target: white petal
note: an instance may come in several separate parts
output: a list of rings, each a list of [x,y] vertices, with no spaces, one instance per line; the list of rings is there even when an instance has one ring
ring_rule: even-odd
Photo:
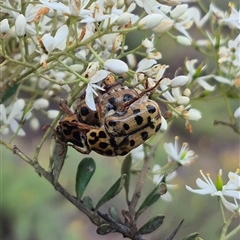
[[[7,121],[6,110],[4,105],[2,104],[0,104],[0,120],[4,122],[5,124]]]
[[[141,60],[138,64],[138,68],[136,72],[140,72],[145,71],[150,68],[155,64],[158,62],[154,59],[147,59],[145,58]]]
[[[141,30],[145,30],[150,29],[155,27],[160,23],[163,18],[163,16],[159,14],[155,13],[151,13],[153,14],[150,14],[141,19],[138,23],[138,28]]]
[[[178,18],[183,14],[185,13],[188,7],[188,5],[186,4],[180,4],[182,5],[178,5],[171,11],[170,15],[173,19],[177,19]]]
[[[166,131],[168,127],[167,122],[163,116],[161,116],[161,121],[162,121],[160,129],[162,131]]]
[[[187,190],[188,190],[194,193],[202,195],[210,194],[211,193],[210,189],[205,189],[207,188],[203,189],[194,189],[189,186],[186,185]]]
[[[213,91],[215,88],[215,86],[212,86],[205,81],[204,79],[200,78],[197,79],[198,84],[204,88],[205,90],[209,91]]]
[[[232,82],[228,79],[221,76],[214,76],[212,77],[216,79],[215,80],[219,81],[217,82],[225,83],[230,85],[231,83]]]
[[[96,83],[101,81],[106,78],[109,73],[109,71],[104,70],[100,70],[98,71],[97,71],[95,75],[90,79],[90,83]]]
[[[185,76],[178,76],[174,78],[171,80],[171,86],[175,88],[178,87],[185,85],[189,80],[189,77]]]
[[[93,90],[90,84],[88,84],[86,89],[86,93],[85,100],[86,103],[91,110],[96,111],[96,107],[93,94]]]
[[[22,111],[25,105],[25,101],[22,99],[17,100],[14,104],[13,104],[10,114],[9,114],[7,122],[10,123],[13,119],[15,117]]]
[[[19,126],[19,125],[15,119],[13,119],[10,124],[10,126],[11,130],[15,133],[17,130]],[[21,129],[19,130],[17,135],[20,136],[25,136],[26,135],[24,131]]]
[[[124,62],[122,60],[114,59],[109,59],[105,61],[104,65],[104,69],[108,70],[118,75],[125,73],[128,71],[128,65]]]
[[[235,110],[234,115],[235,118],[240,118],[240,107],[239,107]]]
[[[55,39],[48,33],[46,34],[44,34],[41,40],[42,40],[42,42],[44,46],[48,53],[50,53],[54,50],[55,46]]]
[[[26,34],[27,24],[25,16],[22,14],[20,14],[17,18],[15,22],[15,28],[16,34],[18,37],[22,37]]]
[[[69,13],[70,15],[70,11],[69,7],[68,7],[60,2],[59,3],[55,2],[50,2],[42,0],[39,0],[41,3],[48,7],[52,9],[59,10],[65,13]]]
[[[67,25],[62,25],[57,31],[55,36],[54,38],[55,44],[55,48],[58,48],[60,50],[64,50],[66,46],[66,43],[65,43],[61,45],[59,45],[65,41],[63,40],[66,40],[68,33],[68,29]]]

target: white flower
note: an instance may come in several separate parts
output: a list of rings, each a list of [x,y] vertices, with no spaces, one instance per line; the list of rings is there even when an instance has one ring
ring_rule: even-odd
[[[200,70],[195,68],[194,66],[197,62],[198,60],[196,59],[192,59],[194,60],[190,60],[186,61],[185,66],[189,73],[188,74],[189,82],[195,81],[202,87],[206,90],[211,91],[213,91],[215,88],[215,86],[212,86],[206,82],[207,79],[211,79],[214,75],[200,76],[196,78],[196,76],[195,78],[197,72],[202,72],[205,68],[205,66],[202,66]]]
[[[5,107],[2,103],[0,106],[0,121],[2,122],[1,126],[0,131],[4,135],[9,133],[9,126],[13,133],[15,133],[19,127],[19,125],[17,121],[15,120],[19,120],[22,118],[23,114],[23,110],[25,106],[25,102],[23,99],[19,99],[11,105],[6,108]],[[26,135],[23,129],[20,128],[17,134],[17,135],[21,136],[25,136]],[[28,115],[25,115],[25,120],[29,115],[30,117],[30,112]]]
[[[239,203],[237,203],[237,198],[239,201],[240,197],[240,177],[237,173],[229,172],[228,176],[229,180],[227,184],[223,186],[222,179],[222,171],[220,168],[216,184],[214,184],[208,173],[206,177],[201,170],[200,173],[202,176],[204,180],[197,178],[196,182],[197,186],[201,189],[194,189],[186,185],[187,190],[197,194],[204,195],[210,194],[212,196],[219,196],[221,199],[223,204],[228,210],[233,211],[238,210],[239,212]],[[227,200],[224,196],[232,197],[234,202],[234,203],[231,202]]]
[[[53,50],[57,49],[62,50],[64,50],[66,46],[66,39],[68,35],[68,29],[67,25],[62,25],[57,31],[54,37],[51,36],[50,33],[44,34],[41,40],[43,45],[47,52],[47,54],[45,53],[41,56],[40,63],[42,63],[47,59],[49,54],[51,54]]]
[[[179,76],[178,76],[172,79],[170,85],[174,88],[182,86],[186,84],[189,80],[190,79],[186,76],[183,75]]]
[[[127,72],[128,70],[128,65],[124,62],[122,60],[114,59],[109,59],[105,61],[104,65],[104,69],[107,70],[111,71],[111,72],[116,74],[119,75],[120,75]]]
[[[228,5],[230,5],[231,14],[228,17],[224,18],[221,20],[219,21],[224,23],[230,27],[240,29],[240,20],[239,15],[240,17],[240,11],[237,11],[234,7],[233,3]]]
[[[164,173],[163,173],[159,164],[154,164],[152,171],[153,177],[153,183],[155,183],[157,185],[161,182],[164,176]],[[170,192],[168,190],[165,194],[161,195],[161,198],[166,201],[170,201],[172,200],[172,196]],[[166,182],[168,182],[175,178],[177,174],[176,175],[176,171],[173,172],[167,175],[166,180]],[[167,190],[172,189],[176,187],[176,185],[166,184]]]
[[[86,92],[85,101],[88,106],[91,110],[96,111],[96,107],[94,99],[94,95],[98,96],[97,92],[94,90],[97,89],[103,91],[105,91],[105,89],[101,87],[96,84],[97,83],[101,81],[105,78],[106,78],[109,73],[108,71],[102,70],[98,70],[95,75],[91,77],[86,89]]]
[[[164,143],[164,147],[165,151],[168,155],[168,161],[175,161],[182,165],[188,164],[197,157],[193,151],[192,150],[188,150],[188,145],[187,143],[183,143],[183,144],[180,150],[179,151],[179,146],[178,141],[179,139],[176,135],[175,140],[175,142],[173,143]]]
[[[132,161],[133,159],[132,164],[134,164],[140,161],[143,161],[145,156],[143,145],[142,143],[141,145],[140,145],[136,148],[131,151]]]

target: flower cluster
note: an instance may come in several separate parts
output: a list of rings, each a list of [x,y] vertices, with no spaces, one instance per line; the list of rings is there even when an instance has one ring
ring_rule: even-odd
[[[54,97],[60,93],[66,94],[74,89],[79,92],[82,88],[86,88],[85,100],[90,109],[96,110],[94,98],[102,91],[101,82],[109,73],[126,78],[126,82],[141,89],[152,86],[161,79],[159,86],[156,90],[155,99],[164,103],[168,111],[162,129],[167,129],[167,120],[180,116],[186,121],[187,130],[192,131],[189,121],[198,120],[202,117],[199,110],[192,108],[191,98],[196,98],[207,92],[215,92],[217,82],[229,85],[229,87],[239,87],[239,79],[231,77],[239,75],[239,35],[232,39],[227,38],[219,41],[209,32],[203,35],[205,39],[195,39],[190,30],[195,26],[199,28],[214,18],[218,26],[225,25],[231,28],[239,28],[237,17],[239,12],[230,4],[230,14],[219,9],[212,3],[203,17],[200,11],[195,5],[191,7],[178,1],[168,1],[168,5],[151,0],[129,1],[121,5],[114,1],[67,0],[63,2],[40,0],[38,4],[29,1],[23,10],[20,1],[5,1],[1,6],[1,12],[5,15],[0,24],[0,36],[2,40],[3,56],[8,59],[12,59],[21,65],[17,76],[12,75],[7,61],[1,66],[4,80],[9,74],[10,76],[3,89],[7,89],[15,83],[19,84],[24,80],[28,80],[28,92],[32,92],[32,96],[28,99],[24,99],[25,104],[32,113],[31,117],[36,121],[34,103],[36,101],[34,93],[37,87],[41,92],[39,96],[45,100],[42,107],[38,104],[38,109],[47,116],[56,116],[58,111],[47,109]],[[171,35],[176,42],[187,46],[191,45],[204,51],[210,46],[215,49],[218,43],[218,61],[220,72],[205,74],[208,69],[206,65],[200,65],[196,68],[197,59],[186,60],[185,64],[186,72],[170,78],[166,72],[169,66],[158,62],[163,57],[156,44],[159,37],[165,33],[177,29],[178,35]],[[151,34],[142,41],[138,48],[144,57],[137,63],[136,57],[138,52],[133,52],[129,47],[126,41],[126,34],[136,30],[143,31],[150,30]],[[11,38],[20,46],[20,51],[10,54],[6,47]],[[5,109],[15,105],[8,102],[3,103]],[[143,14],[136,15],[134,9],[140,8]],[[16,93],[21,93],[20,89],[27,90],[22,83]],[[238,117],[239,108],[233,116]],[[127,58],[127,64],[120,59]],[[31,69],[37,69],[34,76]],[[15,99],[21,97],[16,94]],[[0,115],[4,115],[3,109]],[[1,131],[2,135],[7,131]]]

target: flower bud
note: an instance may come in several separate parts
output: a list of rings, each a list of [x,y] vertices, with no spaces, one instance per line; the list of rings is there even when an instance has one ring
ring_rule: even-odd
[[[188,111],[184,110],[186,111],[183,111],[183,118],[188,120],[192,120],[196,121],[200,119],[201,117],[201,112],[196,109],[189,109]]]
[[[128,65],[124,62],[122,60],[114,59],[109,59],[105,61],[104,65],[104,69],[107,70],[108,70],[118,75],[119,75],[128,71]]]
[[[119,26],[123,26],[127,24],[130,20],[131,18],[131,14],[129,12],[125,12],[123,13],[118,17],[117,22]]]
[[[25,16],[22,14],[20,14],[17,18],[15,22],[15,31],[17,36],[20,37],[24,37],[26,33],[27,26],[27,22]]]
[[[153,28],[152,29],[153,32],[156,33],[163,33],[167,31],[172,28],[174,21],[170,19],[162,19],[158,25]]]
[[[176,41],[183,45],[187,46],[191,45],[191,40],[186,37],[182,36],[177,36],[176,40],[178,40]]]
[[[154,14],[150,14],[145,17],[138,22],[138,27],[140,30],[144,30],[151,29],[155,27],[160,23],[163,18],[163,16],[162,15],[153,13]]]
[[[41,99],[36,100],[33,105],[33,106],[36,110],[43,109],[47,108],[49,105],[49,101],[43,98],[39,98]]]
[[[57,110],[51,110],[47,111],[47,117],[51,119],[55,119],[59,113],[59,111]]]
[[[9,31],[9,24],[7,19],[3,19],[0,23],[0,38],[3,38]]]
[[[171,12],[170,16],[174,19],[178,19],[184,12],[185,14],[186,9],[187,11],[188,5],[186,4],[183,4],[176,6]]]

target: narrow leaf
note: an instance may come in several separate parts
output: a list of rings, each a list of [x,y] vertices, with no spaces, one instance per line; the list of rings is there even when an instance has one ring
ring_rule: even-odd
[[[165,183],[161,182],[160,182],[145,199],[143,202],[140,206],[136,213],[136,219],[138,218],[140,214],[144,212],[147,208],[153,204],[159,199],[162,194],[162,187],[163,183],[165,186]]]
[[[16,84],[8,88],[2,95],[0,100],[0,104],[3,103],[13,95],[14,95],[17,90],[19,86],[19,82],[18,84]]]
[[[172,240],[174,238],[182,224],[184,220],[182,220],[176,228],[176,230],[175,228],[171,235],[166,239],[168,240]]]
[[[145,224],[139,229],[139,233],[142,234],[148,234],[156,230],[163,222],[163,219],[166,217],[163,215],[159,215],[157,216],[156,216],[152,218]]]
[[[108,201],[118,194],[121,190],[122,189],[126,179],[126,175],[125,174],[121,176],[111,187],[104,195],[99,201],[96,206],[96,210],[97,209],[106,202]]]
[[[93,203],[92,199],[88,196],[85,196],[82,201],[84,206],[86,207],[84,208],[87,208],[89,210],[93,210]]]
[[[121,169],[121,175],[126,174],[126,180],[124,186],[125,189],[127,202],[129,202],[129,191],[130,175],[130,171],[132,163],[132,158],[131,154],[128,154],[123,161]]]
[[[110,206],[108,212],[109,210],[109,215],[118,223],[122,223],[122,222],[119,215],[117,208],[114,206]]]
[[[113,230],[111,226],[112,225],[107,224],[104,224],[100,225],[97,229],[97,233],[100,235],[105,235],[112,232]]]
[[[188,235],[188,236],[183,239],[184,240],[199,240],[202,238],[198,238],[199,234],[200,233],[195,232],[197,233],[192,233]]]
[[[78,199],[80,200],[89,182],[95,171],[96,167],[96,166],[95,162],[93,158],[86,157],[79,163],[77,171],[76,180],[76,185],[75,187],[77,198]]]

